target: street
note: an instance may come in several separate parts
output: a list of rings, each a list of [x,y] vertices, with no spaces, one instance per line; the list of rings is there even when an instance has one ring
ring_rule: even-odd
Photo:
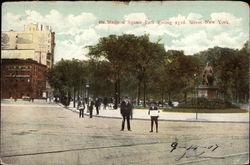
[[[147,165],[186,164],[243,164],[249,162],[249,123],[221,123],[189,122],[181,122],[159,121],[159,133],[149,133],[150,129],[150,120],[131,120],[131,125],[132,131],[127,131],[125,126],[125,131],[121,132],[121,119],[94,117],[91,119],[87,116],[84,118],[79,118],[78,114],[55,104],[1,104],[1,159],[5,164],[23,165],[81,165],[85,164],[92,165]]]

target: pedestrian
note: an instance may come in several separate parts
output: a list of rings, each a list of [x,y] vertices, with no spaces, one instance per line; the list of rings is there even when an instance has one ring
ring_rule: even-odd
[[[156,104],[157,103],[152,102],[148,112],[148,115],[152,116],[151,117],[151,128],[150,132],[153,132],[153,127],[155,121],[156,129],[156,133],[158,133],[158,122],[159,112],[160,112],[157,107]]]
[[[125,101],[122,101],[120,109],[121,114],[123,118],[122,122],[122,126],[121,131],[123,131],[124,130],[125,120],[127,120],[127,127],[128,131],[131,131],[130,124],[130,117],[132,109],[132,105],[129,101],[128,97],[127,97],[123,100]]]
[[[100,99],[98,97],[95,102],[96,114],[99,115],[100,103]]]
[[[134,107],[133,104],[134,106],[133,102],[129,101],[130,102],[132,106],[130,116],[131,121],[133,118],[133,111]]]
[[[173,104],[171,100],[169,100],[168,104],[171,108],[173,105]]]
[[[89,113],[91,119],[92,117],[93,111],[94,105],[95,105],[93,100],[91,98],[90,100],[90,104],[88,110],[89,108]]]
[[[85,105],[84,101],[80,99],[78,103],[79,114],[79,118],[82,118],[80,117],[84,118],[84,113]]]
[[[108,100],[106,96],[103,100],[104,109],[106,110],[107,104],[108,104]]]

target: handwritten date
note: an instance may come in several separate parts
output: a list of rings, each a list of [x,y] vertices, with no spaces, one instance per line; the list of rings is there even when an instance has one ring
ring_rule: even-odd
[[[219,145],[217,144],[207,146],[191,145],[185,146],[181,146],[178,142],[174,142],[171,144],[171,148],[170,152],[174,152],[173,151],[178,149],[182,149],[185,151],[175,160],[178,161],[184,158],[189,158],[193,157],[200,158],[214,158],[210,156],[204,156],[206,155],[213,152],[219,148]]]

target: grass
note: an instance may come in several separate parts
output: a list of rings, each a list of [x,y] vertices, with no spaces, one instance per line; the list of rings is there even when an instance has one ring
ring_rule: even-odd
[[[133,108],[136,110],[149,110],[149,108],[139,107],[137,108]],[[163,110],[163,108],[158,108],[159,110]]]
[[[163,112],[177,112],[192,113],[197,113],[195,112],[200,113],[246,113],[249,111],[242,109],[231,108],[229,109],[193,109],[189,108],[191,109],[177,108],[173,108],[175,109],[164,109]]]
[[[199,113],[248,113],[248,111],[244,109],[231,108],[229,109],[196,109],[198,110],[194,109],[190,108],[191,109],[180,108],[166,109],[160,108],[158,109],[163,111],[161,112],[173,112],[190,113],[196,113],[196,111]],[[140,108],[135,108],[135,110],[148,110],[148,108],[138,107]]]

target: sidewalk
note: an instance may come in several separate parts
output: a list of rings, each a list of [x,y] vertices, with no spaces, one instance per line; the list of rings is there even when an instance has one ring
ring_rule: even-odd
[[[249,123],[249,113],[216,113],[218,114],[212,113],[198,113],[198,118],[196,121],[196,113],[188,113],[168,112],[160,112],[160,115],[159,120],[164,121],[173,121],[194,122],[230,122]],[[101,110],[99,110],[99,115],[96,115],[96,111],[94,107],[93,113],[93,117],[117,118],[121,119],[120,109],[119,108],[116,110],[107,108],[105,111],[101,105]],[[133,119],[138,120],[150,120],[150,117],[147,110],[143,110],[135,109],[133,111]],[[66,108],[76,113],[80,112],[76,109],[78,108],[73,108],[73,103],[72,103]],[[85,109],[85,113],[88,117],[88,112],[87,114]]]
[[[5,103],[8,104],[53,104],[53,102],[45,99],[34,99],[34,101],[25,100],[21,99],[17,99],[15,102],[14,99],[1,99],[1,104]]]

